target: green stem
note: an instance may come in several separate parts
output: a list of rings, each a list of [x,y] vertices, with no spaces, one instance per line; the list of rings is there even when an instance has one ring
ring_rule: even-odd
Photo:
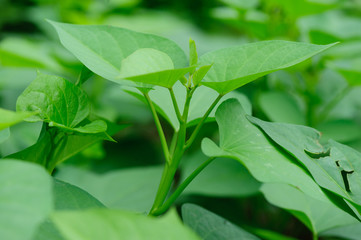
[[[339,102],[342,99],[349,93],[352,88],[351,86],[347,86],[328,103],[323,109],[321,113],[318,118],[318,123],[320,123],[326,120],[326,119],[332,110]]]
[[[180,127],[176,137],[174,151],[168,164],[164,168],[160,184],[158,188],[157,194],[154,202],[149,214],[153,215],[163,204],[169,192],[174,179],[175,174],[177,170],[181,159],[184,153],[185,149],[184,150],[185,143],[187,123],[188,113],[189,109],[190,101],[195,90],[195,88],[187,90],[187,95],[186,102],[184,108],[182,117],[180,121]]]
[[[152,113],[156,126],[160,138],[162,149],[163,149],[163,153],[167,163],[171,162],[170,161],[170,157],[168,147],[164,133],[160,122],[156,111],[151,99],[150,98],[148,93],[147,92],[143,92],[143,94],[147,101]]]
[[[199,173],[215,159],[213,156],[203,163],[185,179],[172,195],[170,196],[162,206],[151,214],[155,216],[163,214],[176,200],[181,194],[184,190],[194,179]]]
[[[171,97],[175,112],[177,117],[180,122],[182,118],[180,111],[179,110],[179,109],[176,99],[173,89],[174,88],[170,88],[167,90],[169,90]]]
[[[192,145],[198,134],[204,123],[208,117],[209,115],[220,100],[223,96],[222,94],[219,94],[217,98],[214,101],[202,118],[198,124],[197,125],[195,129],[190,137],[186,143],[185,148],[187,149]]]

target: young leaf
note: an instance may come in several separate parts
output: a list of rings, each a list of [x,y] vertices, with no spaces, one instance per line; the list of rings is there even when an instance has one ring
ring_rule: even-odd
[[[330,154],[322,154],[326,152],[323,146],[319,144],[320,133],[313,129],[308,127],[289,124],[273,123],[266,122],[252,117],[248,117],[251,121],[265,131],[268,136],[292,155],[298,159],[308,170],[317,183],[322,187],[346,199],[355,206],[360,213],[361,209],[361,188],[359,175],[361,171],[361,154],[355,150],[333,141],[330,142],[331,148]]]
[[[1,211],[0,218],[0,239],[13,240],[18,240],[31,239],[37,228],[41,223],[45,219],[52,209],[52,194],[51,189],[52,183],[49,174],[41,167],[34,164],[16,160],[0,160],[0,207]]]
[[[295,164],[291,158],[277,149],[263,133],[256,127],[251,124],[247,119],[243,109],[237,100],[233,99],[229,99],[221,104],[217,110],[216,115],[216,120],[219,126],[220,136],[220,143],[219,148],[214,142],[207,138],[202,141],[202,149],[205,154],[210,157],[228,157],[233,158],[241,162],[259,182],[286,183],[301,189],[305,193],[317,199],[325,201],[329,201],[318,186],[309,175],[299,165]]]
[[[199,64],[202,65],[214,64],[201,83],[206,86],[212,88],[221,94],[225,94],[254,80],[269,73],[286,68],[301,62],[314,55],[321,52],[335,44],[325,45],[317,45],[305,43],[276,40],[246,44],[241,46],[231,47],[210,52],[200,57]]]
[[[63,45],[71,52],[88,68],[97,74],[109,80],[122,84],[124,84],[123,79],[130,80],[140,84],[135,84],[137,86],[149,88],[153,85],[157,85],[169,88],[182,76],[194,68],[185,68],[187,61],[185,54],[174,42],[165,38],[149,34],[144,34],[121,28],[106,26],[96,26],[74,25],[49,21],[55,28]]]
[[[118,210],[102,209],[91,209],[93,210],[77,211],[62,211],[56,212],[52,215],[52,219],[66,240],[77,240],[81,239],[94,240],[104,239],[111,240],[127,239],[152,240],[166,239],[179,240],[199,240],[199,237],[189,229],[182,224],[175,211],[171,211],[163,217],[157,218],[142,215]]]
[[[37,77],[25,90],[18,98],[17,103],[17,111],[37,111],[39,114],[28,119],[30,121],[38,121],[53,122],[72,128],[79,124],[81,122],[89,115],[90,107],[86,93],[84,91],[68,81],[60,77],[38,73]]]
[[[195,42],[194,40],[190,38],[189,41],[189,59],[190,57],[189,65],[192,66],[197,64],[198,60],[198,56]]]
[[[211,212],[196,205],[192,204],[184,204],[182,207],[182,215],[184,223],[187,225],[200,235],[202,239],[213,240],[225,239],[230,240],[242,239],[253,240],[258,240],[259,238],[246,231],[239,227],[229,222],[223,218]]]
[[[30,117],[36,113],[32,112],[15,112],[8,110],[0,108],[0,130],[2,130],[20,122],[29,117]]]

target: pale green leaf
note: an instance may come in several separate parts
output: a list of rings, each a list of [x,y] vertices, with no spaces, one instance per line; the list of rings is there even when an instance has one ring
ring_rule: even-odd
[[[45,219],[52,209],[52,194],[51,190],[52,186],[52,182],[50,177],[46,171],[41,167],[34,164],[16,160],[0,160],[0,232],[0,239],[13,240],[26,240],[31,239],[37,228]]]
[[[194,230],[197,233],[205,240],[222,240],[220,239],[229,240],[237,240],[241,239],[248,240],[255,240],[259,239],[259,238],[246,231],[223,218],[211,212],[196,205],[192,204],[184,204],[182,207],[182,216],[184,223]]]
[[[221,104],[217,110],[216,115],[216,119],[219,127],[220,135],[220,143],[218,147],[214,142],[207,138],[202,141],[202,149],[205,154],[210,157],[228,157],[233,158],[241,162],[257,180],[261,182],[282,183],[287,183],[300,189],[305,193],[317,199],[327,201],[327,198],[307,172],[293,161],[291,157],[282,152],[274,146],[270,140],[255,126],[250,123],[247,119],[243,109],[237,100],[231,99]]]
[[[172,87],[177,80],[193,68],[184,68],[187,64],[187,60],[185,55],[181,48],[171,41],[165,38],[149,34],[144,34],[121,28],[106,26],[94,26],[76,25],[61,23],[50,21],[57,31],[63,45],[72,53],[88,68],[97,74],[107,79],[121,84],[125,84],[124,79],[136,82],[136,86],[149,88],[153,85],[159,85],[165,87]]]
[[[214,89],[219,93],[224,94],[229,92],[261,77],[272,72],[286,68],[301,62],[325,50],[335,44],[325,45],[317,45],[305,43],[276,40],[266,41],[247,44],[239,46],[222,49],[207,53],[200,57],[199,64],[202,65],[214,64],[201,83],[204,85]]]
[[[30,117],[36,113],[32,112],[15,112],[8,110],[0,108],[0,130],[2,130],[20,122],[29,117]]]
[[[164,216],[157,218],[118,210],[98,209],[92,209],[94,210],[76,211],[62,211],[56,212],[52,215],[52,219],[66,240],[97,240],[101,239],[114,240],[158,240],[163,239],[182,240],[186,239],[191,240],[201,239],[196,234],[182,224],[175,211],[171,211]]]

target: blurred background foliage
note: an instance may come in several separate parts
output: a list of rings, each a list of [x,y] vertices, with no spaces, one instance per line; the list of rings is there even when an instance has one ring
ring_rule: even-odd
[[[200,56],[208,51],[239,44],[263,40],[280,39],[324,44],[340,42],[337,46],[303,63],[289,69],[271,74],[238,90],[247,96],[253,107],[253,115],[269,121],[284,122],[312,126],[323,133],[322,142],[331,138],[361,151],[361,0],[158,0],[65,0],[61,1],[47,0],[0,0],[0,107],[14,110],[17,97],[35,77],[37,71],[61,75],[74,83],[86,68],[61,46],[54,31],[45,19],[78,24],[107,24],[164,36],[173,40],[188,53],[188,40],[190,36],[196,41]],[[93,114],[117,123],[130,123],[129,127],[114,136],[118,143],[105,142],[96,144],[78,154],[58,169],[56,176],[83,188],[113,207],[140,211],[150,205],[159,179],[162,160],[158,139],[150,112],[144,104],[126,93],[118,86],[95,75],[91,75],[89,80],[83,85],[93,104]],[[194,202],[267,239],[281,239],[279,234],[299,239],[310,239],[311,233],[291,212],[287,212],[268,203],[259,190],[260,185],[240,164],[226,160],[217,160],[196,179],[177,203]],[[0,156],[4,156],[21,150],[35,143],[42,127],[38,124],[22,123],[10,128],[10,134],[0,131],[0,135],[10,135],[0,146]],[[205,157],[199,152],[199,142],[189,152],[178,174],[179,181]],[[217,123],[208,123],[199,138],[205,136],[217,137]],[[126,187],[128,181],[137,185],[143,194],[125,192]],[[338,232],[333,230],[331,236],[343,236]],[[171,133],[171,127],[166,125],[166,132]]]

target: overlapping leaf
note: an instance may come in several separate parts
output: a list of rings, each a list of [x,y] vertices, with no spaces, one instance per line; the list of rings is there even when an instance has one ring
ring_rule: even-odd
[[[305,193],[313,197],[322,201],[328,201],[326,197],[321,190],[309,175],[288,156],[275,147],[265,135],[255,126],[248,121],[242,108],[238,101],[234,99],[230,99],[221,104],[217,110],[216,115],[216,119],[219,126],[220,136],[220,142],[219,146],[209,139],[204,139],[202,143],[202,149],[205,154],[211,157],[228,157],[233,158],[241,162],[257,180],[263,182],[282,183],[286,183],[296,187]]]
[[[286,68],[301,62],[312,56],[325,50],[333,45],[317,45],[305,43],[276,40],[272,40],[242,45],[218,50],[204,54],[200,59],[198,64],[203,65],[214,64],[201,83],[215,90],[220,93],[225,94],[254,80],[269,73]]]
[[[360,212],[361,208],[361,183],[359,175],[361,171],[361,153],[351,148],[330,140],[330,149],[329,151],[319,144],[320,133],[315,130],[308,127],[289,124],[275,123],[265,122],[249,116],[250,120],[264,130],[267,135],[274,141],[299,160],[308,170],[317,183],[322,187],[338,195],[347,200],[355,207],[354,211]]]
[[[125,84],[124,79],[131,80],[138,83],[134,85],[148,88],[153,85],[157,85],[170,88],[182,76],[195,67],[187,68],[187,60],[185,54],[175,43],[168,39],[150,34],[144,34],[121,28],[106,26],[94,26],[76,25],[53,22],[50,22],[55,28],[63,45],[79,59],[84,65],[97,74],[109,80],[122,84]]]

